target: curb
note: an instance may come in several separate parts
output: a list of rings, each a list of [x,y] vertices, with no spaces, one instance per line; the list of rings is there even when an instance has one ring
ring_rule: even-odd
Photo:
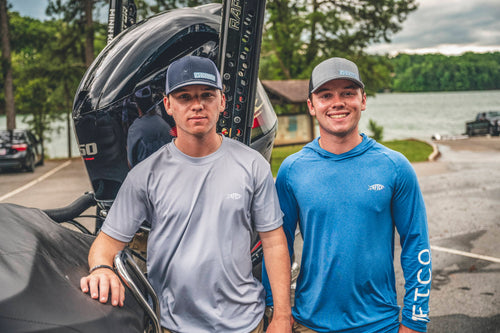
[[[424,143],[425,143],[431,146],[433,150],[431,154],[428,157],[427,161],[433,162],[437,160],[437,159],[441,154],[438,147],[435,143],[431,141],[413,138],[409,138],[404,140],[409,140],[418,141]]]
[[[423,141],[432,146],[433,150],[433,152],[429,155],[428,160],[429,161],[436,161],[436,160],[440,155],[441,154],[439,150],[437,145],[433,142],[427,141]]]

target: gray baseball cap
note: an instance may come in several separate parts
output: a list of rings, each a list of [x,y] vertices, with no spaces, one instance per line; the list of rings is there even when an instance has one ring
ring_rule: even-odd
[[[313,70],[311,76],[309,83],[309,94],[313,93],[324,84],[329,81],[339,79],[346,79],[352,81],[364,89],[364,85],[361,80],[358,68],[353,62],[343,58],[334,57],[326,60],[317,65]]]
[[[220,74],[214,62],[208,58],[195,56],[186,56],[171,63],[168,68],[166,74],[166,86],[165,93],[168,95],[175,90],[190,85],[205,85],[213,87],[222,91],[222,83]]]

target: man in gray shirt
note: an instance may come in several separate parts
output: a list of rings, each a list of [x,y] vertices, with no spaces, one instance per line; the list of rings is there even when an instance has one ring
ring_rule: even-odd
[[[90,274],[81,280],[82,292],[90,292],[91,297],[105,303],[110,299],[113,305],[124,305],[124,288],[111,268],[114,255],[125,247],[144,220],[152,221],[148,244],[148,277],[160,300],[161,324],[167,332],[263,332],[264,291],[260,282],[253,277],[250,250],[252,230],[256,230],[261,238],[274,300],[274,315],[267,332],[290,332],[290,264],[285,236],[281,227],[282,217],[269,165],[262,156],[247,146],[216,133],[216,124],[219,113],[224,109],[225,103],[220,76],[214,63],[206,58],[187,56],[172,63],[167,70],[165,108],[176,122],[178,136],[174,141],[164,146],[130,171],[119,192],[99,235],[90,249],[89,258]]]

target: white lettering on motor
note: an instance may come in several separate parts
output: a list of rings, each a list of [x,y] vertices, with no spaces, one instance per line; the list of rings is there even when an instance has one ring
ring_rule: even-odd
[[[90,156],[95,155],[98,153],[97,144],[95,143],[90,143],[86,144],[80,144],[79,146],[79,150],[82,157]]]
[[[241,8],[240,1],[238,0],[233,0],[232,2],[231,0],[230,10],[229,27],[235,30],[239,30],[240,26],[241,14]]]

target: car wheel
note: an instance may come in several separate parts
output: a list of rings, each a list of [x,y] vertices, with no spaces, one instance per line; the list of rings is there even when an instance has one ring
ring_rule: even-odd
[[[25,167],[28,172],[34,172],[35,168],[35,160],[34,156],[31,156],[28,163],[27,163]]]
[[[44,156],[41,156],[40,162],[39,160],[35,165],[38,166],[43,166],[44,164]]]

